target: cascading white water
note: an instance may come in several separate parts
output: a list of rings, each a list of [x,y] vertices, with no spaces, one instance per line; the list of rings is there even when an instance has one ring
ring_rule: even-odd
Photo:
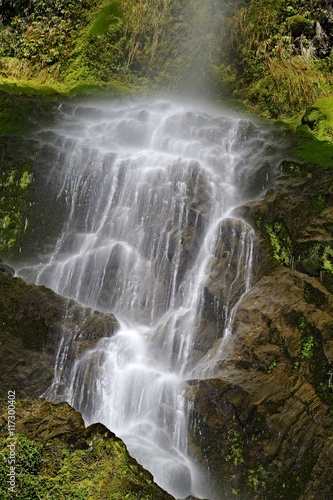
[[[241,297],[250,287],[253,252],[253,230],[246,222],[232,218],[232,209],[242,201],[243,194],[239,181],[259,162],[267,140],[264,132],[246,120],[213,115],[201,110],[193,111],[178,103],[165,100],[133,101],[84,105],[72,109],[62,108],[62,121],[52,129],[38,134],[39,142],[50,144],[58,153],[49,177],[60,198],[66,198],[68,213],[64,227],[53,252],[43,263],[21,271],[22,275],[84,305],[115,314],[121,326],[115,335],[100,342],[71,366],[66,366],[66,338],[60,346],[54,382],[46,395],[52,400],[64,398],[83,414],[87,423],[101,421],[124,440],[131,454],[150,470],[159,484],[179,499],[191,494],[208,498],[209,489],[187,451],[187,405],[184,395],[186,379],[211,374],[218,356],[220,340],[231,332],[235,310]],[[197,348],[196,344],[205,307],[205,290],[213,280],[212,272],[217,260],[222,268],[218,279],[230,284],[222,300],[214,298],[214,311],[219,325],[212,343],[214,354],[211,358]],[[219,252],[228,231],[228,251]]]

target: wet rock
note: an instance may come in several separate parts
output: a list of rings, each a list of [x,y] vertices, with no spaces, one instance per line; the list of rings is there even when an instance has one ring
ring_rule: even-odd
[[[333,174],[332,169],[315,167],[314,165],[291,160],[286,160],[281,163],[281,173],[272,186],[267,192],[263,200],[248,203],[237,209],[235,213],[251,223],[256,230],[256,246],[254,271],[257,279],[265,275],[269,275],[278,265],[293,267],[306,274],[318,278],[329,291],[333,293],[333,198],[331,194],[333,190]]]
[[[207,353],[217,339],[222,337],[228,319],[237,303],[248,286],[246,275],[252,271],[248,269],[252,243],[249,225],[239,219],[228,218],[221,221],[219,225],[214,255],[203,291],[203,295],[201,311],[199,332],[194,348],[195,354],[193,360]]]
[[[153,498],[157,500],[172,500],[173,497],[160,488],[153,480],[153,476],[140,465],[129,454],[123,442],[103,425],[96,423],[85,428],[82,416],[66,403],[54,404],[38,397],[38,399],[15,399],[16,463],[16,494],[25,499],[27,491],[33,483],[34,493],[41,498],[46,489],[50,497],[76,498],[80,495],[96,498],[126,498],[129,494],[132,499]],[[4,459],[8,458],[7,440],[8,434],[7,401],[0,400],[0,436],[1,448],[0,453]],[[0,472],[2,484],[6,484],[6,469],[4,466]]]
[[[239,184],[244,198],[254,198],[260,195],[260,194],[265,188],[269,179],[272,174],[272,166],[268,160],[260,162],[251,169],[251,174],[250,176],[247,168],[243,168],[239,174]]]
[[[278,269],[273,275],[263,278],[243,297],[236,314],[233,333],[224,343],[218,355],[220,360],[215,378],[190,382],[189,396],[194,402],[191,427],[192,439],[192,451],[207,464],[216,489],[216,499],[232,497],[232,490],[239,492],[241,498],[256,498],[257,494],[266,499],[316,499],[327,498],[333,487],[330,471],[333,463],[330,453],[333,438],[332,429],[333,394],[330,379],[333,366],[333,297],[317,280],[288,269]]]
[[[0,257],[0,277],[10,277],[14,276],[15,272],[14,268],[4,263],[2,259]]]
[[[41,395],[51,383],[53,377],[55,360],[61,340],[66,346],[69,358],[73,360],[87,350],[91,349],[101,338],[110,336],[117,328],[118,324],[113,314],[103,314],[80,306],[73,301],[62,298],[47,288],[25,283],[21,278],[0,277],[0,321],[1,363],[7,369],[0,374],[0,388],[5,391],[15,389],[20,397],[33,397]]]

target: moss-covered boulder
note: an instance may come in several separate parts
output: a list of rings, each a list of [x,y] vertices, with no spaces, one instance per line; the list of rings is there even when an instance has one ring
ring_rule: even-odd
[[[15,441],[9,439],[7,419],[8,404],[7,400],[0,400],[0,492],[2,500],[23,498],[27,500],[48,499],[59,500],[63,499],[90,500],[100,499],[117,500],[173,500],[171,496],[154,483],[152,475],[130,457],[124,443],[103,425],[98,423],[85,427],[81,415],[66,403],[54,404],[41,399],[17,399],[15,403]],[[14,493],[8,490],[9,457],[11,449],[7,446],[15,442],[15,482]]]
[[[0,280],[0,334],[1,350],[0,357],[2,366],[7,368],[0,373],[0,387],[3,392],[15,388],[19,397],[35,397],[41,395],[52,382],[56,358],[61,340],[67,345],[69,359],[73,360],[84,351],[93,347],[101,338],[109,336],[117,329],[118,323],[113,314],[103,314],[81,306],[73,301],[65,299],[46,288],[26,283],[21,279],[1,275]]]

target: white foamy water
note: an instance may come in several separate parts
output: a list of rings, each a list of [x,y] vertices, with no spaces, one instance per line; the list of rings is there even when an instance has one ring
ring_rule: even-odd
[[[210,494],[205,472],[199,470],[187,450],[188,403],[184,397],[187,379],[213,375],[222,339],[231,334],[234,315],[241,296],[250,288],[253,256],[253,230],[245,221],[235,220],[238,230],[231,230],[226,256],[217,257],[225,222],[232,220],[232,208],[242,203],[244,181],[261,159],[267,143],[266,133],[246,120],[213,115],[166,100],[142,100],[62,108],[62,120],[51,130],[38,134],[39,141],[53,148],[56,157],[49,178],[60,199],[66,200],[67,212],[63,230],[52,253],[41,263],[20,272],[35,283],[46,285],[58,293],[98,310],[114,313],[121,326],[116,334],[99,342],[96,347],[69,366],[66,355],[69,339],[64,339],[59,349],[54,381],[46,396],[51,400],[65,399],[83,414],[87,424],[100,421],[123,439],[132,455],[153,474],[156,481],[178,499],[190,494],[207,498]],[[220,324],[212,347],[215,354],[199,353],[196,344],[205,307],[204,292],[216,264],[222,265],[226,275],[232,266],[234,274],[222,304],[216,298],[214,305]]]

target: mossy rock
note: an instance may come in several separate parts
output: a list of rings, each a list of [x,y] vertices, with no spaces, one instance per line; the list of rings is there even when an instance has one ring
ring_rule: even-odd
[[[209,469],[217,498],[232,498],[236,491],[240,499],[261,498],[267,500],[298,500],[302,498],[329,498],[333,485],[327,463],[333,466],[333,459],[330,452],[332,444],[333,400],[330,379],[333,367],[332,316],[333,297],[317,280],[288,269],[279,269],[257,282],[243,297],[237,309],[232,335],[224,342],[215,378],[190,381],[188,395],[192,403],[192,418],[190,422],[190,445],[193,452]]]
[[[105,34],[110,26],[113,24],[116,24],[120,22],[120,20],[124,18],[124,14],[119,1],[114,1],[109,4],[104,6],[96,18],[93,24],[90,29],[90,34],[93,36],[99,36]]]
[[[315,30],[313,28],[313,22],[303,16],[299,14],[290,17],[286,20],[288,28],[289,28],[294,38],[300,37],[302,34],[306,36],[312,36],[315,34]]]
[[[312,130],[318,125],[320,121],[327,119],[327,116],[317,107],[310,107],[308,108],[307,108],[305,113],[303,117],[302,118],[302,124],[307,126]]]
[[[66,498],[78,500],[106,499],[111,500],[172,500],[174,498],[154,483],[152,475],[134,460],[129,454],[124,443],[103,425],[98,423],[85,428],[82,416],[66,403],[54,404],[38,397],[38,399],[15,400],[15,442],[16,462],[15,467],[16,477],[15,492],[8,491],[7,474],[9,470],[8,463],[9,447],[7,421],[7,401],[1,399],[0,408],[0,441],[1,445],[0,480],[0,497],[5,500],[24,498],[30,500],[51,498],[57,500]]]

